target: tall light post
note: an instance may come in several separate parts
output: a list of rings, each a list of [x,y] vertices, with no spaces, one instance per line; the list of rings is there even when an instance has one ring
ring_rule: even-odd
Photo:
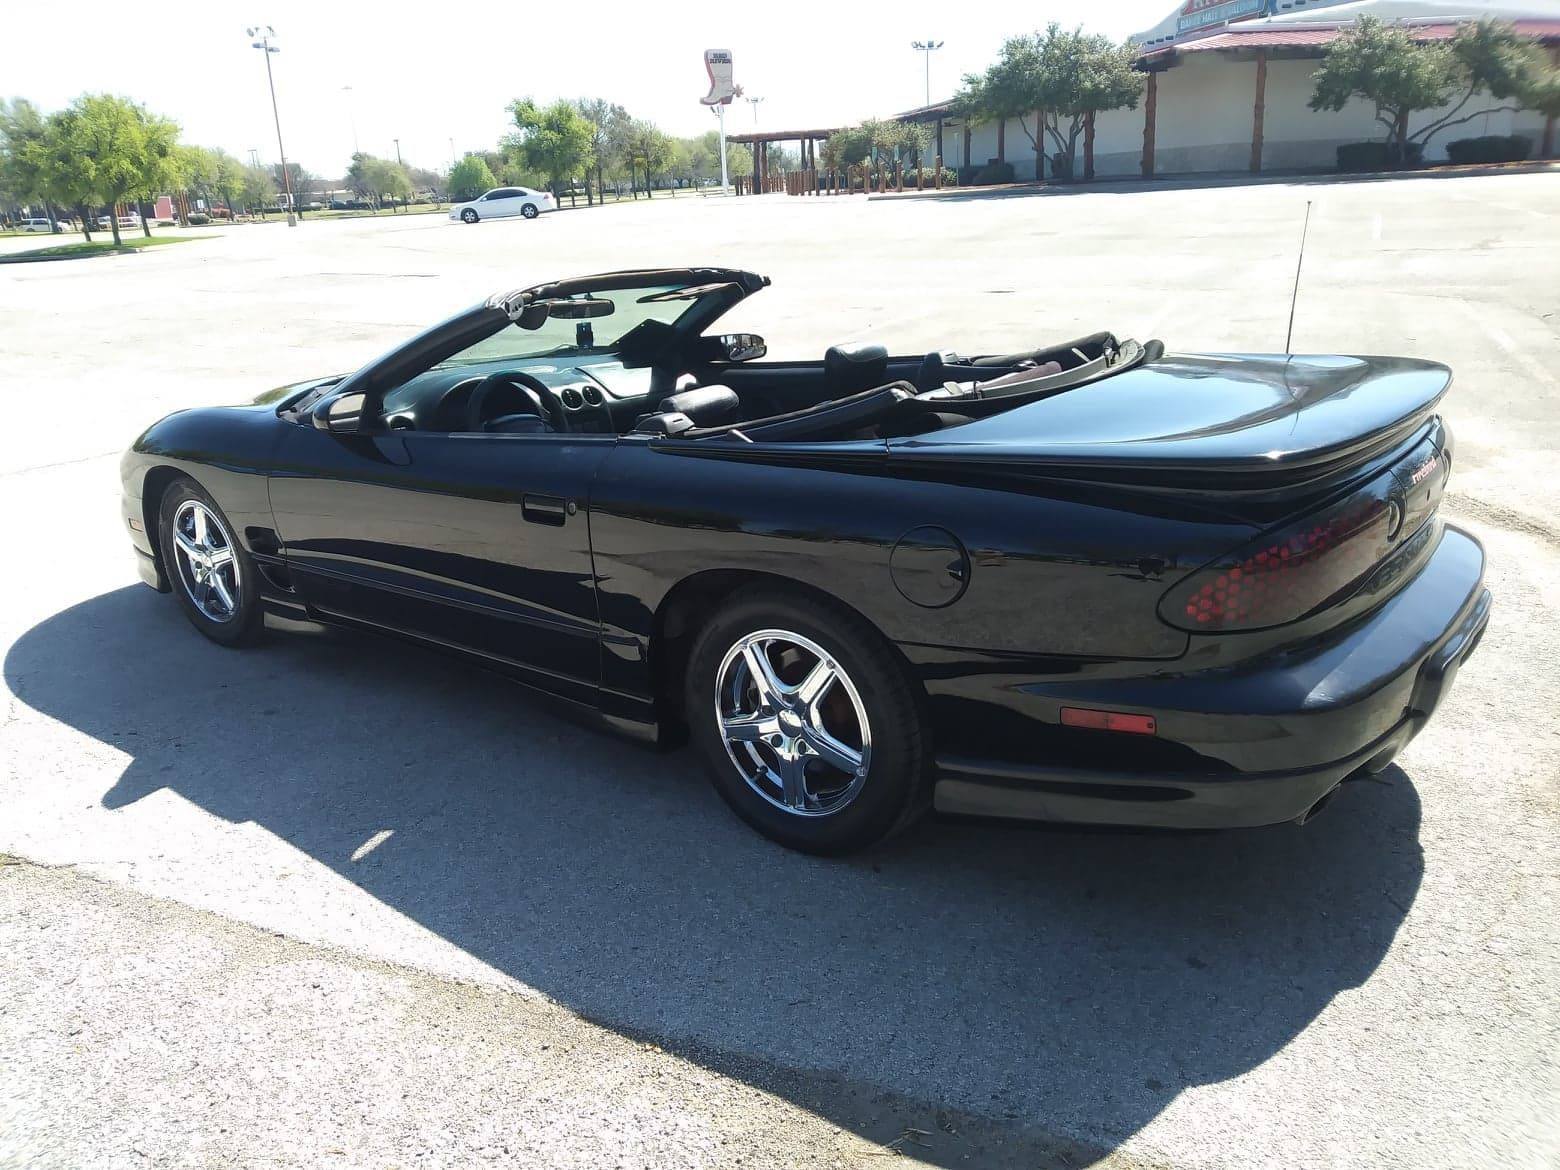
[[[753,115],[753,119],[755,127],[758,125],[758,105],[766,98],[749,96],[744,98],[752,107]]]
[[[247,28],[247,34],[254,39],[252,47],[261,50],[264,56],[276,130],[284,184],[288,199],[288,226],[297,226],[296,204],[290,183],[290,177],[283,144],[270,57],[281,50],[270,43],[275,36],[274,28],[267,25]]]
[[[457,160],[454,140],[452,136],[449,139],[451,163],[451,170],[455,167]]]
[[[719,143],[722,195],[726,194],[729,184],[726,135],[724,121],[724,112],[727,102],[721,102],[711,107],[718,119],[719,125]]]
[[[930,59],[933,52],[943,47],[944,42],[927,39],[914,41],[912,45],[913,49],[923,54],[925,63],[925,105],[930,105]]]
[[[403,165],[399,143],[399,137],[393,139],[398,165]]]

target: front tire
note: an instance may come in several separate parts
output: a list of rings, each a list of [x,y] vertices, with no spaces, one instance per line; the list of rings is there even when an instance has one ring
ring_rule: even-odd
[[[521,213],[523,217],[529,220],[537,217],[539,213],[537,206],[531,203],[527,203],[522,206]]]
[[[479,220],[478,214],[474,209],[468,208],[461,211],[461,218],[464,223],[469,224],[476,224]]]
[[[172,482],[163,494],[159,510],[159,545],[175,596],[192,624],[205,636],[222,645],[237,646],[252,643],[262,631],[264,616],[259,594],[258,571],[247,551],[234,537],[231,525],[210,495],[192,479],[182,477]]]
[[[758,831],[787,847],[816,854],[842,854],[871,846],[912,823],[926,807],[930,757],[911,680],[888,644],[864,621],[846,609],[787,591],[762,589],[740,593],[719,610],[695,641],[689,660],[685,708],[693,742],[704,759],[716,790],[737,814]]]

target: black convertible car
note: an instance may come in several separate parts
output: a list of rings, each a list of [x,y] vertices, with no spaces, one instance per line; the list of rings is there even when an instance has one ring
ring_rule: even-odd
[[[251,641],[267,613],[390,632],[463,653],[628,735],[665,746],[691,737],[731,807],[761,832],[798,849],[834,853],[874,843],[929,808],[964,815],[1206,829],[1309,819],[1350,776],[1382,770],[1429,718],[1485,628],[1490,604],[1479,543],[1437,516],[1453,450],[1437,407],[1451,380],[1445,366],[1400,358],[1173,354],[1107,333],[1005,355],[889,355],[881,345],[834,345],[818,361],[770,362],[760,336],[711,332],[721,315],[769,283],[750,271],[693,268],[612,273],[497,294],[348,375],[283,388],[248,406],[181,411],[151,426],[123,459],[124,514],[146,582],[174,594],[198,630],[224,645]]]

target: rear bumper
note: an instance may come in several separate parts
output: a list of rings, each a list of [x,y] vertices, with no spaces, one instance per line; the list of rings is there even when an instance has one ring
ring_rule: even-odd
[[[948,814],[1068,822],[1198,829],[1264,825],[1300,818],[1339,783],[1357,772],[1381,771],[1429,720],[1487,627],[1492,597],[1483,584],[1484,553],[1475,538],[1449,526],[1421,573],[1369,617],[1331,638],[1220,669],[1092,681],[1044,678],[993,683],[1008,726],[1020,705],[1038,743],[1066,746],[1067,766],[967,752],[939,753],[935,807]],[[1156,737],[1060,728],[1059,710],[1066,704],[1154,715]],[[1103,765],[1095,768],[1085,753],[1097,745]]]

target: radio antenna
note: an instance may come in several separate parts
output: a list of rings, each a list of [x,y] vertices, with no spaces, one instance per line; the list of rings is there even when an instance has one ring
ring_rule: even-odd
[[[1309,221],[1312,202],[1307,200],[1301,240],[1293,285],[1291,303],[1284,352],[1290,354],[1297,299],[1305,247],[1307,241]]]

